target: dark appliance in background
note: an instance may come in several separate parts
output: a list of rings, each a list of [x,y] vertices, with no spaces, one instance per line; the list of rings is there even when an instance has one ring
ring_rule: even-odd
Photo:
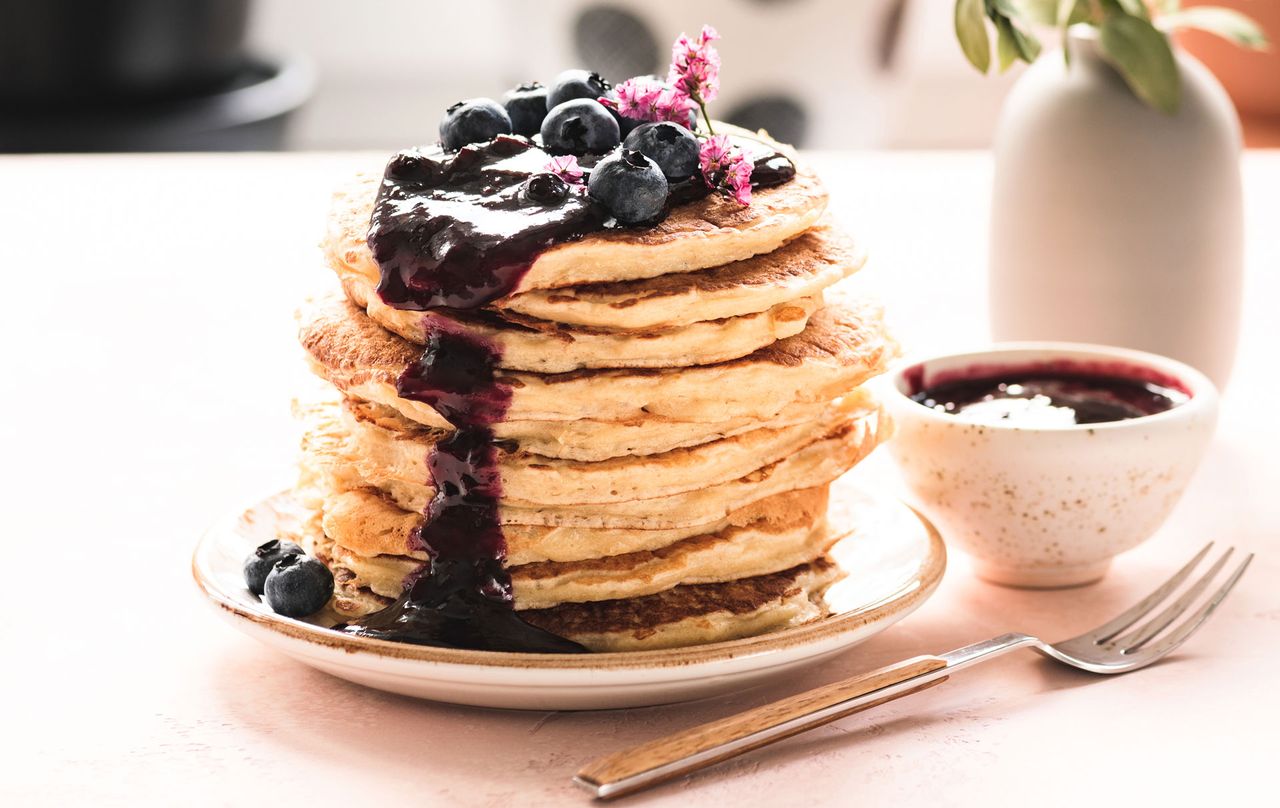
[[[274,62],[249,55],[244,47],[250,0],[0,0],[0,152],[184,151],[189,150],[273,150],[283,147],[287,120],[310,96],[314,80],[307,64],[294,60]]]

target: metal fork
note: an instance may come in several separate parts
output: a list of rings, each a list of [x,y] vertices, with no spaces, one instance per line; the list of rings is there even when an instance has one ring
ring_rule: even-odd
[[[621,796],[714,764],[802,732],[945,681],[954,672],[1028,645],[1043,655],[1074,668],[1100,674],[1124,673],[1150,665],[1176,649],[1206,621],[1242,576],[1253,557],[1250,553],[1199,609],[1170,629],[1222,570],[1233,551],[1229,549],[1179,597],[1156,614],[1155,610],[1187,579],[1212,548],[1211,542],[1180,570],[1134,606],[1103,625],[1068,640],[1052,644],[1024,633],[1009,633],[936,656],[920,656],[691,729],[595,760],[578,772],[573,781],[601,800]],[[1153,614],[1150,619],[1135,628],[1135,624]]]

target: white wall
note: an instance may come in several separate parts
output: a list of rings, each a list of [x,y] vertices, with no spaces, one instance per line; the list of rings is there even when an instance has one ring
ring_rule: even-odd
[[[306,53],[320,73],[317,94],[293,127],[293,145],[301,149],[392,148],[433,139],[440,114],[453,100],[478,95],[496,96],[513,83],[526,77],[550,78],[558,68],[578,65],[567,32],[578,10],[592,0],[258,0],[250,36],[259,53]],[[608,0],[634,11],[665,41],[706,21],[717,25],[725,39],[719,45],[725,61],[721,110],[755,88],[777,88],[804,98],[814,118],[809,146],[831,148],[876,146],[935,147],[986,146],[1008,78],[980,78],[963,60],[951,34],[951,0],[909,0],[893,70],[886,73],[877,62],[882,21],[893,0],[709,0],[693,3],[674,0]]]

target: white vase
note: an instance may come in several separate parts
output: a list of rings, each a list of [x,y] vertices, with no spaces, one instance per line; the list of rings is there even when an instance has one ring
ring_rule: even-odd
[[[990,310],[995,340],[1063,340],[1124,346],[1170,356],[1197,367],[1222,387],[1230,372],[1237,343],[1242,277],[1242,200],[1239,163],[1241,138],[1238,118],[1224,89],[1201,64],[1185,54],[1176,52],[1182,94],[1179,112],[1169,116],[1142,103],[1100,54],[1091,28],[1070,34],[1071,64],[1066,66],[1060,52],[1044,54],[1018,81],[1004,104],[996,135],[990,247]]]

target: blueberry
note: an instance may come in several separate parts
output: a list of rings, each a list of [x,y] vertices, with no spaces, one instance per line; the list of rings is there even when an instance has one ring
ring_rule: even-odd
[[[656,162],[668,180],[676,181],[686,179],[699,169],[699,143],[691,131],[684,127],[671,122],[643,123],[625,139],[624,148],[636,149]]]
[[[329,601],[334,589],[334,577],[326,565],[317,559],[301,555],[287,555],[276,562],[265,582],[265,597],[268,604],[275,612],[288,617],[305,617],[318,611]]]
[[[506,110],[492,99],[478,98],[459,102],[449,107],[439,126],[439,134],[444,148],[448,150],[457,150],[470,143],[486,142],[501,134],[511,134],[512,124]]]
[[[504,105],[512,124],[512,131],[517,134],[531,137],[539,132],[542,122],[548,111],[547,101],[548,91],[540,82],[530,82],[518,86],[506,92],[503,97]]]
[[[588,186],[589,195],[607,207],[616,219],[622,224],[637,224],[650,222],[658,218],[664,208],[668,193],[668,183],[657,163],[638,151],[624,148],[600,160],[592,170]]]
[[[289,541],[271,540],[257,547],[245,560],[243,570],[246,586],[253,594],[261,596],[264,590],[264,583],[275,562],[287,555],[300,555],[305,552],[298,544]]]
[[[532,174],[521,186],[521,193],[524,198],[537,204],[548,205],[558,203],[568,195],[568,184],[558,175],[548,172]]]
[[[619,127],[607,109],[595,100],[582,98],[568,101],[551,109],[542,124],[541,135],[544,144],[550,151],[571,153],[576,155],[604,153],[616,147],[620,141]]]
[[[550,110],[569,100],[584,98],[595,100],[607,94],[611,88],[610,84],[597,73],[581,69],[572,69],[561,72],[550,87],[547,97],[547,108]]]

